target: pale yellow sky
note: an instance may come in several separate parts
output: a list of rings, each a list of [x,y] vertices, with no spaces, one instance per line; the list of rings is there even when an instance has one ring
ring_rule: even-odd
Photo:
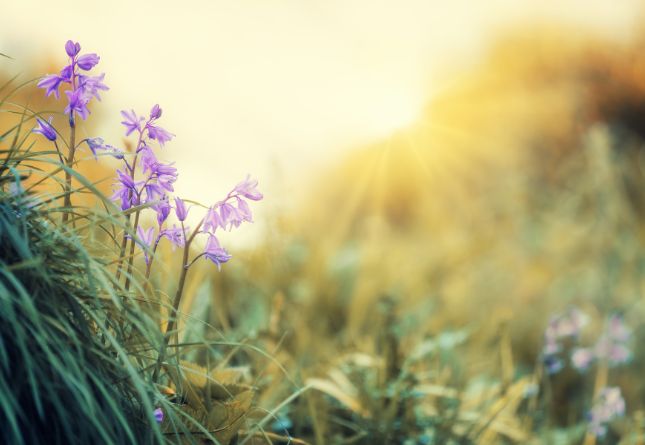
[[[101,105],[107,119],[102,130],[107,139],[119,144],[119,109],[134,108],[143,114],[156,102],[164,108],[163,125],[178,136],[165,151],[166,159],[176,159],[181,172],[177,191],[206,203],[224,194],[229,186],[250,172],[266,186],[268,208],[285,196],[276,196],[277,191],[296,187],[316,167],[331,160],[355,144],[377,139],[412,121],[436,88],[442,87],[431,82],[433,71],[455,64],[465,66],[479,56],[496,31],[536,20],[584,25],[620,37],[631,31],[643,5],[643,0],[598,1],[586,0],[481,0],[421,1],[333,0],[317,1],[295,0],[191,0],[177,1],[3,0],[0,15],[0,51],[15,56],[14,62],[0,61],[0,68],[15,72],[34,59],[55,57],[62,65],[65,61],[63,45],[68,38],[81,42],[85,50],[101,54],[100,70],[106,72],[106,82],[111,88]]]

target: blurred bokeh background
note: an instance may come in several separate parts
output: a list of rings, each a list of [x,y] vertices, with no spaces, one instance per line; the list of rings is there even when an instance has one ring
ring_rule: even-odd
[[[600,2],[580,1],[415,1],[397,2],[347,1],[151,2],[20,1],[3,4],[0,50],[14,60],[0,59],[0,75],[5,78],[20,72],[23,80],[57,69],[65,40],[79,40],[86,51],[99,52],[109,90],[86,128],[117,146],[122,144],[119,110],[133,108],[143,113],[156,102],[164,108],[164,126],[178,136],[165,149],[164,158],[178,162],[178,194],[206,203],[216,200],[248,172],[259,178],[264,197],[255,225],[246,226],[229,241],[236,259],[219,274],[206,267],[193,274],[184,309],[232,337],[260,343],[301,380],[326,376],[316,384],[353,413],[338,414],[321,400],[306,399],[287,417],[298,417],[314,406],[320,422],[300,419],[298,433],[326,444],[322,438],[347,434],[347,421],[367,431],[391,414],[370,391],[403,380],[402,369],[414,369],[411,386],[425,382],[424,394],[442,400],[441,388],[470,388],[463,402],[467,407],[509,395],[510,384],[530,375],[539,386],[554,386],[550,398],[540,400],[544,425],[566,428],[580,421],[593,394],[594,377],[569,370],[557,378],[542,381],[539,359],[548,318],[575,304],[591,317],[585,341],[597,338],[608,313],[623,313],[637,343],[642,336],[644,273],[645,11],[643,1]],[[632,420],[618,432],[642,430],[644,387],[641,376],[645,355],[634,346],[631,364],[611,371],[612,384],[622,386]],[[527,443],[531,431],[514,400],[496,420],[497,429],[481,441]],[[281,385],[275,364],[266,364],[266,379],[275,379],[262,396],[267,406],[281,399],[290,384]],[[22,97],[39,107],[53,107],[32,89]],[[91,161],[83,168],[96,178],[111,174]],[[154,280],[170,294],[174,286],[161,269]],[[374,366],[383,372],[372,382],[367,371]]]

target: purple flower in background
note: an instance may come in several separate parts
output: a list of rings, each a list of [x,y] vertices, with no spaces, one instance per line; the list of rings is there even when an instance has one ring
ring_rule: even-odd
[[[220,246],[218,239],[214,235],[210,235],[205,248],[204,255],[206,258],[210,260],[217,265],[219,271],[221,269],[221,264],[229,261],[232,257],[225,249]]]
[[[96,53],[86,54],[81,56],[76,59],[76,62],[79,68],[86,71],[90,70],[99,63],[100,58]]]
[[[133,110],[128,111],[124,110],[120,112],[124,119],[121,123],[126,127],[126,131],[125,135],[128,136],[135,131],[142,132],[141,123],[144,119],[144,118],[137,115]]]
[[[586,370],[593,362],[596,358],[593,350],[589,348],[577,348],[572,352],[571,359],[571,363],[577,370],[582,371]]]
[[[622,417],[625,413],[625,402],[623,398],[619,387],[605,387],[600,392],[588,416],[589,420],[588,427],[588,431],[592,434],[600,438],[604,437],[607,432],[609,423],[617,418]]]
[[[546,336],[554,340],[558,340],[569,337],[577,337],[583,327],[587,325],[589,320],[587,315],[575,307],[572,307],[565,313],[557,315],[551,319],[545,333]]]
[[[601,360],[606,360],[610,366],[615,366],[630,362],[632,355],[628,343],[631,337],[631,331],[626,325],[622,316],[614,314],[609,317],[605,331],[594,347],[594,351],[597,358]]]
[[[163,421],[164,417],[164,413],[162,409],[160,408],[156,408],[153,413],[154,415],[155,421],[159,424],[161,424]]]
[[[235,186],[234,191],[245,197],[245,198],[257,201],[262,199],[263,195],[257,190],[258,182],[257,180],[251,180],[250,175],[247,175],[247,178]]]
[[[176,199],[175,197],[175,212],[178,219],[183,222],[187,217],[188,211],[188,210],[185,205],[184,201],[177,197]]]
[[[554,355],[549,356],[544,356],[544,365],[547,372],[550,375],[558,373],[559,371],[563,369],[564,365],[563,361],[558,357]]]
[[[223,221],[215,207],[212,207],[208,209],[204,222],[204,229],[209,232],[214,233],[218,227],[225,229],[226,223]]]
[[[624,342],[629,340],[631,336],[631,331],[625,323],[624,318],[620,315],[614,314],[610,316],[608,324],[607,333],[610,338],[614,341],[619,342]]]
[[[57,133],[51,124],[53,117],[49,117],[47,122],[39,118],[35,118],[39,127],[33,129],[32,132],[41,134],[49,140],[51,141],[55,141],[57,137]]]
[[[72,40],[68,40],[65,45],[65,49],[68,56],[72,58],[74,58],[80,51],[81,47],[79,43],[77,42],[73,42]]]
[[[171,140],[174,136],[173,134],[162,128],[154,125],[148,124],[146,128],[147,128],[149,137],[154,140],[157,140],[159,144],[163,147],[165,143]]]
[[[59,87],[62,81],[63,83],[63,78],[57,75],[47,75],[40,80],[36,85],[40,88],[45,88],[46,92],[46,97],[48,97],[53,93],[58,100],[60,98]]]
[[[573,307],[568,309],[565,313],[557,315],[551,318],[544,334],[545,341],[542,353],[546,370],[550,374],[554,374],[560,371],[564,366],[564,361],[560,355],[564,348],[561,342],[566,339],[570,338],[575,339],[579,336],[581,330],[588,322],[588,317],[577,308]],[[578,355],[579,364],[583,364],[583,357]],[[578,367],[574,361],[574,366]]]

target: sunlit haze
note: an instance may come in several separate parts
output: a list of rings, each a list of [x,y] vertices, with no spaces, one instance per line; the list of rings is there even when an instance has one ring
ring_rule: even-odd
[[[183,174],[178,183],[178,191],[206,202],[225,192],[228,185],[249,173],[259,178],[267,197],[267,207],[275,200],[271,191],[296,189],[310,167],[332,162],[339,154],[359,144],[379,139],[413,122],[433,92],[446,86],[446,79],[433,83],[437,71],[476,62],[492,38],[507,27],[542,21],[588,26],[599,32],[611,32],[612,36],[628,35],[638,14],[639,1],[602,2],[576,1],[555,2],[498,0],[485,2],[449,1],[374,2],[369,0],[309,2],[297,0],[265,1],[189,1],[179,10],[175,1],[136,2],[128,1],[93,2],[66,0],[57,2],[21,1],[3,3],[0,49],[19,58],[18,62],[2,61],[4,68],[36,61],[58,65],[62,60],[50,59],[69,37],[83,43],[85,50],[101,53],[101,68],[111,89],[104,97],[104,136],[118,143],[122,137],[114,132],[120,120],[119,109],[133,108],[144,114],[154,102],[163,105],[165,126],[178,136],[167,149]]]

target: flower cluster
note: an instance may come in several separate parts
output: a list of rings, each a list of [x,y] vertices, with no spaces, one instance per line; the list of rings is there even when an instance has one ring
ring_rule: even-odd
[[[190,230],[185,223],[190,209],[183,200],[177,197],[170,199],[178,173],[172,163],[163,163],[156,156],[152,147],[152,141],[156,141],[161,148],[175,136],[157,124],[163,109],[154,104],[147,118],[139,115],[133,110],[121,112],[126,136],[136,134],[138,139],[132,163],[122,156],[124,167],[117,170],[116,188],[112,199],[120,204],[122,211],[142,204],[151,203],[156,215],[157,227],[137,228],[137,243],[144,251],[144,256],[147,266],[152,261],[149,252],[154,252],[162,239],[166,238],[175,246],[184,247]],[[248,177],[233,188],[226,197],[209,208],[193,234],[204,234],[208,236],[204,251],[199,255],[209,259],[219,267],[232,257],[221,245],[215,234],[217,228],[230,230],[245,221],[252,222],[252,214],[247,200],[256,201],[262,199],[262,195],[257,189],[257,182]],[[175,224],[170,228],[166,223],[173,210],[179,225]]]
[[[65,50],[69,58],[69,64],[62,69],[59,74],[51,74],[46,76],[37,83],[38,87],[45,89],[47,97],[54,93],[55,98],[60,98],[60,89],[61,85],[67,84],[71,87],[65,91],[68,101],[65,111],[69,118],[70,127],[75,127],[75,114],[85,120],[89,114],[88,104],[93,97],[100,101],[99,91],[109,90],[103,82],[105,74],[93,76],[86,73],[92,69],[99,63],[100,57],[94,53],[80,55],[81,47],[79,43],[68,40],[65,46]]]
[[[571,350],[570,361],[572,366],[579,371],[583,371],[596,361],[604,361],[610,366],[617,366],[628,362],[632,356],[628,343],[631,337],[631,332],[625,323],[623,317],[617,314],[612,314],[607,321],[605,331],[592,347],[575,347]],[[545,332],[545,341],[542,355],[547,372],[551,374],[559,372],[565,365],[564,357],[565,347],[565,342],[576,343],[581,330],[588,322],[588,317],[578,309],[572,308],[565,313],[552,318]]]
[[[138,115],[133,111],[121,111],[124,120],[122,124],[126,127],[126,137],[136,131],[138,139],[134,158],[131,163],[125,157],[121,156],[124,165],[122,169],[117,169],[117,186],[112,200],[119,201],[122,211],[138,205],[167,198],[167,194],[174,191],[173,185],[177,178],[177,172],[173,164],[164,163],[158,160],[151,146],[151,141],[156,140],[161,146],[172,139],[174,135],[157,125],[157,121],[161,116],[163,110],[156,104],[151,110],[148,118]],[[140,169],[143,175],[140,179],[136,179]]]
[[[81,143],[85,143],[95,157],[101,151],[122,161],[122,166],[117,169],[113,200],[125,211],[145,204],[155,212],[157,225],[146,229],[139,225],[139,217],[143,208],[134,209],[136,237],[124,236],[121,256],[122,260],[129,240],[132,254],[135,244],[142,248],[149,273],[152,257],[160,241],[165,237],[175,246],[190,248],[189,241],[201,233],[208,236],[204,251],[196,259],[203,256],[220,267],[232,257],[222,246],[216,236],[217,229],[228,230],[253,220],[248,201],[259,201],[263,196],[257,189],[257,182],[248,177],[234,187],[223,200],[211,206],[192,233],[185,223],[190,209],[181,198],[171,197],[178,174],[173,164],[160,161],[152,148],[155,142],[162,148],[175,136],[158,124],[163,112],[159,105],[154,105],[146,118],[132,110],[121,111],[126,137],[134,135],[138,138],[133,153],[127,156],[120,150],[108,144],[100,137],[86,138],[76,145],[75,136],[76,115],[86,120],[89,114],[88,105],[93,98],[100,100],[99,92],[109,89],[103,82],[105,75],[90,75],[89,71],[99,63],[100,57],[95,53],[81,54],[81,44],[68,40],[64,48],[70,61],[59,73],[47,75],[38,82],[39,87],[45,89],[47,96],[53,95],[60,99],[61,89],[68,85],[64,92],[67,97],[67,105],[65,109],[70,125],[69,155],[65,162],[56,141],[58,133],[52,125],[51,116],[47,121],[36,117],[37,127],[32,130],[53,142],[57,149],[61,162],[72,168],[75,150]],[[65,206],[70,206],[71,177],[67,174],[67,193]],[[179,224],[168,225],[167,221],[173,210]],[[121,272],[121,261],[117,269],[117,280]],[[133,264],[128,260],[128,275]],[[192,263],[182,265],[187,269]],[[126,281],[126,290],[129,284],[129,277]],[[66,222],[67,212],[62,219]]]
[[[625,414],[625,402],[622,396],[620,388],[616,387],[605,387],[600,392],[591,410],[588,415],[588,432],[597,437],[604,437],[607,432],[609,423]]]
[[[605,331],[593,347],[585,348],[577,348],[573,351],[571,359],[574,367],[579,370],[586,370],[595,360],[606,361],[609,366],[617,366],[628,362],[632,356],[631,351],[628,345],[631,335],[631,331],[626,325],[622,316],[614,314],[608,319]]]
[[[571,307],[564,313],[552,317],[545,331],[544,337],[543,358],[546,369],[549,374],[553,374],[559,372],[564,366],[564,362],[561,356],[564,349],[564,342],[568,340],[576,340],[582,329],[589,321],[588,317],[581,311],[575,307]]]

